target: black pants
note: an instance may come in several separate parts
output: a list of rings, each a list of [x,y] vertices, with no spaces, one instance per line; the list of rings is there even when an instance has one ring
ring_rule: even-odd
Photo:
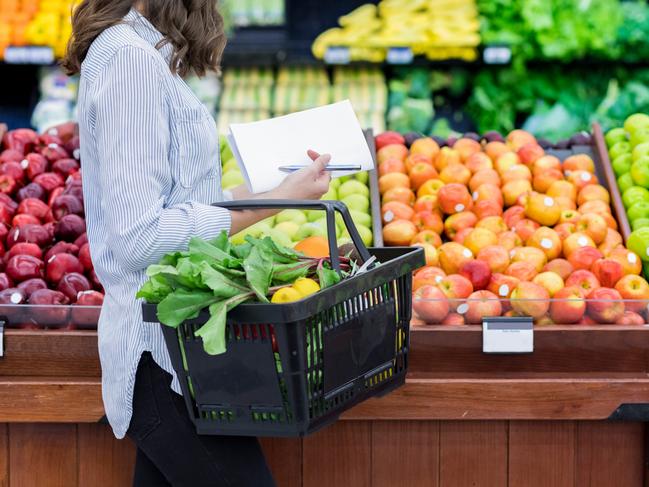
[[[257,439],[245,437],[198,436],[188,414],[183,398],[170,389],[171,376],[155,363],[149,352],[142,355],[137,372],[133,403],[133,414],[127,435],[137,444],[137,453],[133,487],[186,487],[275,487],[274,483]]]

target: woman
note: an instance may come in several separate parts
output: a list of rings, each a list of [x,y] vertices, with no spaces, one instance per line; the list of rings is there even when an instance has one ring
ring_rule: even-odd
[[[106,414],[118,439],[128,435],[137,446],[134,486],[267,486],[274,485],[256,438],[198,437],[187,414],[160,329],[141,320],[141,305],[134,297],[145,278],[145,269],[169,252],[187,247],[190,237],[214,238],[223,230],[235,233],[272,214],[267,211],[229,211],[209,205],[225,198],[220,186],[220,170],[217,134],[213,119],[181,78],[188,74],[217,70],[225,42],[222,19],[213,0],[83,0],[73,15],[73,35],[64,65],[70,73],[81,73],[78,104],[88,237],[95,269],[107,292],[99,323],[99,349],[102,367],[102,391]],[[308,152],[314,164],[288,177],[278,188],[266,194],[264,198],[317,199],[327,191],[330,177],[323,170],[330,157]],[[235,199],[251,197],[244,188],[233,190]]]

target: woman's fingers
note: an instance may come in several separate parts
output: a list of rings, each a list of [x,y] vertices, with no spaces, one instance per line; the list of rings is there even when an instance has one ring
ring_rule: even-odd
[[[318,175],[324,172],[328,164],[331,160],[331,156],[328,154],[323,154],[316,158],[311,166]]]
[[[307,153],[310,158],[314,161],[319,157],[320,157],[320,154],[317,152],[312,150],[308,150]]]

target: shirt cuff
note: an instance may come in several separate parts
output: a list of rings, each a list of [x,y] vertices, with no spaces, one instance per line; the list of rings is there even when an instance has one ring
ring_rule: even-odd
[[[231,213],[227,209],[218,207],[194,202],[193,206],[195,217],[195,235],[207,240],[215,238],[223,231],[230,233],[231,225]]]

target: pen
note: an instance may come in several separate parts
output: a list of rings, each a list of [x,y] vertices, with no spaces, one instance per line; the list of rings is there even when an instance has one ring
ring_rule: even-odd
[[[360,166],[362,165],[341,164],[337,165],[329,165],[325,167],[325,171],[361,171],[362,167]],[[278,168],[281,172],[292,173],[308,166],[303,165],[287,165]]]

